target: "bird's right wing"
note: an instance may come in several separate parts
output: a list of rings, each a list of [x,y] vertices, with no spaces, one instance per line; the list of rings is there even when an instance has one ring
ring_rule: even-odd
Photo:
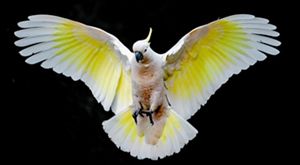
[[[114,36],[102,30],[67,19],[55,16],[47,15],[34,15],[29,17],[28,21],[19,22],[18,26],[24,29],[15,32],[15,35],[21,39],[15,42],[15,45],[26,48],[20,51],[20,55],[27,57],[26,62],[30,64],[34,64],[42,62],[41,66],[47,69],[52,68],[55,72],[64,74],[65,76],[70,77],[74,80],[82,80],[91,90],[98,102],[101,102],[105,110],[111,109],[116,113],[125,108],[132,103],[131,89],[130,70],[129,60],[132,58],[132,53]]]
[[[164,54],[165,62],[165,84],[167,88],[167,96],[170,103],[176,112],[186,119],[190,118],[201,106],[205,104],[210,97],[223,84],[233,75],[236,74],[254,64],[258,61],[262,61],[266,58],[266,54],[277,55],[279,52],[275,47],[280,45],[280,42],[272,38],[280,35],[275,31],[276,26],[269,24],[268,19],[260,18],[250,15],[241,14],[227,17],[196,28],[184,36],[174,47]]]

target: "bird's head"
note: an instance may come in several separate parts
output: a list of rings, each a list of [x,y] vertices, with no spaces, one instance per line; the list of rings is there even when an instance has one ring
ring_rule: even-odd
[[[148,35],[146,39],[142,40],[140,40],[134,43],[133,46],[133,51],[135,55],[136,61],[138,63],[145,63],[150,60],[148,59],[151,57],[149,57],[151,53],[150,42],[149,43],[151,36],[152,32],[152,28],[151,27]]]

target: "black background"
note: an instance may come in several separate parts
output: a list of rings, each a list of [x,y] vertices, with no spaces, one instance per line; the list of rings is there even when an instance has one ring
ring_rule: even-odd
[[[88,0],[82,1],[76,0],[68,2],[55,0],[47,1],[13,1],[1,2],[2,9],[1,34],[1,66],[2,70],[1,77],[2,87],[1,112],[2,123],[1,135],[4,139],[2,147],[5,164],[93,164],[152,164],[183,163],[189,161],[199,164],[230,163],[274,163],[291,161],[296,154],[295,136],[299,130],[295,113],[299,108],[293,104],[298,97],[298,84],[296,79],[299,75],[297,64],[297,37],[299,29],[297,23],[295,5],[280,1],[214,1],[173,1],[169,0],[151,1],[137,1]],[[270,56],[264,61],[259,63],[238,75],[234,76],[213,95],[205,106],[192,117],[189,121],[199,132],[196,138],[190,142],[179,153],[156,162],[145,160],[140,161],[117,148],[111,141],[102,129],[101,123],[113,116],[113,112],[106,112],[102,110],[102,106],[98,104],[87,87],[80,81],[74,82],[69,78],[57,74],[50,70],[43,69],[38,65],[29,65],[24,62],[25,59],[18,54],[19,48],[15,47],[13,43],[16,39],[12,33],[18,29],[16,25],[19,21],[25,20],[28,15],[39,14],[52,14],[72,19],[87,24],[102,28],[118,37],[129,49],[135,41],[146,37],[150,26],[154,29],[151,41],[152,48],[159,53],[165,52],[172,46],[185,34],[194,28],[220,18],[239,13],[247,13],[267,18],[276,26],[281,34],[279,39],[283,43],[278,49],[282,52],[277,56]]]

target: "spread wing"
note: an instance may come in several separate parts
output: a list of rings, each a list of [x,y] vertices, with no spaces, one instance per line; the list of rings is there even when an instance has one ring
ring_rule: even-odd
[[[29,20],[18,23],[18,26],[24,29],[15,32],[15,35],[21,39],[15,42],[15,45],[22,47],[27,47],[20,51],[20,55],[27,57],[26,62],[30,64],[35,64],[41,62],[41,66],[47,69],[52,68],[55,72],[60,73],[75,80],[82,80],[91,90],[98,102],[101,102],[105,110],[111,109],[116,113],[128,106],[132,102],[131,89],[130,72],[129,61],[132,56],[131,52],[114,36],[102,30],[67,19],[55,16],[47,15],[34,15],[28,17]]]
[[[238,74],[242,70],[244,70],[258,61],[262,61],[266,58],[265,54],[276,55],[280,52],[274,47],[280,45],[280,42],[272,38],[279,36],[279,33],[274,31],[277,27],[270,24],[267,19],[255,17],[251,15],[242,14],[230,16],[196,28],[187,34],[172,48],[163,56],[165,61],[165,83],[167,90],[167,96],[169,101],[172,106],[183,118],[187,119],[191,117],[201,106],[205,104],[211,95],[234,74]]]

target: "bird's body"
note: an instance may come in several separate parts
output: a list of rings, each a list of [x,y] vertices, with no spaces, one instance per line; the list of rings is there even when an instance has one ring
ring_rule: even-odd
[[[146,116],[137,115],[137,125],[138,133],[140,136],[144,135],[147,143],[155,145],[161,136],[165,123],[168,113],[168,103],[166,97],[166,93],[164,85],[163,72],[163,62],[161,57],[156,53],[150,49],[149,47],[147,51],[148,55],[144,59],[142,63],[137,63],[135,59],[131,61],[131,75],[133,94],[133,106],[135,111],[141,109],[142,111],[149,112],[153,111],[153,116],[152,114],[154,124],[152,125],[149,118]]]
[[[99,103],[101,103],[106,111],[111,110],[116,114],[110,119],[103,122],[103,128],[114,143],[123,150],[140,159],[148,158],[154,160],[180,152],[181,148],[196,136],[197,130],[186,121],[205,104],[212,94],[233,75],[266,58],[265,54],[276,55],[280,52],[273,47],[280,46],[280,42],[272,38],[280,35],[275,31],[276,26],[270,24],[267,19],[241,14],[227,17],[196,28],[181,38],[170,50],[163,54],[158,54],[151,49],[149,42],[152,30],[146,39],[135,42],[131,52],[114,36],[102,30],[60,17],[48,15],[38,15],[30,16],[28,21],[18,23],[19,27],[25,28],[14,33],[21,39],[15,42],[17,46],[28,47],[19,52],[23,56],[28,56],[27,63],[32,64],[42,62],[41,66],[47,69],[52,68],[55,72],[60,73],[75,80],[81,80],[88,86]]]

